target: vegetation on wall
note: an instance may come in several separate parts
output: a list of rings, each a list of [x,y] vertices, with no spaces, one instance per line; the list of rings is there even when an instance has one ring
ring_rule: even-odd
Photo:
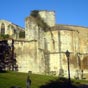
[[[45,23],[43,19],[40,17],[39,12],[38,10],[35,10],[31,12],[30,17],[34,18],[34,20],[37,24],[39,26],[43,28],[45,32],[46,31],[48,31],[46,29],[50,27],[46,24],[48,23]]]
[[[0,39],[7,39],[11,37],[7,34],[0,34]]]

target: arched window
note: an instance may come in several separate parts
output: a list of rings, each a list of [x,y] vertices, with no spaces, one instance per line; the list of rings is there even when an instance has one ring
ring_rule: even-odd
[[[5,34],[5,24],[3,22],[1,25],[1,34]]]

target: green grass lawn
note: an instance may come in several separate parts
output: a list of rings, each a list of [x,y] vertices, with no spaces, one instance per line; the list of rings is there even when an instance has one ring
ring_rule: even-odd
[[[26,88],[26,84],[27,74],[26,73],[12,72],[8,72],[4,73],[0,73],[0,88],[10,88],[12,86],[20,86],[22,88]],[[40,86],[45,85],[49,86],[52,85],[57,86],[55,87],[43,87],[46,88],[64,88],[59,86],[66,85],[64,86],[68,85],[65,83],[68,81],[63,79],[63,80],[58,79],[60,80],[57,80],[57,77],[52,76],[48,76],[35,74],[31,74],[30,77],[32,82],[31,87],[32,88],[40,88]],[[77,86],[81,84],[79,83],[88,83],[88,81],[82,80],[73,80],[74,82],[72,84]],[[74,88],[76,87],[72,87],[70,88]],[[43,88],[42,86],[41,88]],[[66,86],[65,88],[67,88]],[[54,81],[51,81],[52,80]],[[57,87],[58,86],[60,87]]]
[[[23,88],[26,88],[26,82],[27,74],[25,73],[11,72],[7,72],[5,73],[0,73],[0,88],[10,88],[10,87],[15,85],[20,86]],[[35,74],[31,74],[31,76],[30,77],[32,81],[31,88],[40,88],[38,87],[44,84],[50,80],[54,80],[55,78],[56,77],[49,76],[39,75]]]

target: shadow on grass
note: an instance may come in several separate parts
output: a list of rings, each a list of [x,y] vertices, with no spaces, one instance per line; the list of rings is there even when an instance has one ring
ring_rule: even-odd
[[[83,84],[78,87],[80,88],[88,88],[88,85],[87,84]]]
[[[60,78],[53,81],[52,79],[49,83],[47,83],[44,85],[40,86],[40,88],[79,88],[78,85],[77,85],[73,82],[69,83],[71,84],[69,85],[68,79],[64,78]]]
[[[21,88],[23,87],[12,86],[9,88]]]
[[[8,73],[8,71],[5,71],[1,70],[0,73]]]

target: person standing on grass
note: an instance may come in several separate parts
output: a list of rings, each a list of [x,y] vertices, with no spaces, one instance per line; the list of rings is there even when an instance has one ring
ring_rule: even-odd
[[[29,74],[26,81],[26,88],[31,88],[31,80]]]

